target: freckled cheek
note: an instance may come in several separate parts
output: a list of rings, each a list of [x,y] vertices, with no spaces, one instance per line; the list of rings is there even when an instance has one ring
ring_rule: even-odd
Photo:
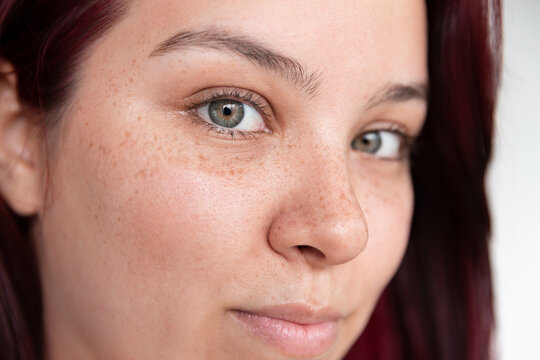
[[[122,182],[122,194],[117,195],[117,207],[109,209],[118,215],[118,221],[108,232],[121,247],[117,251],[129,256],[128,271],[143,277],[150,276],[158,280],[151,286],[168,286],[167,282],[182,283],[182,287],[190,286],[215,288],[216,284],[226,283],[242,262],[253,241],[259,239],[253,232],[255,228],[244,225],[255,225],[256,221],[251,221],[256,214],[249,214],[246,204],[248,196],[239,182],[237,173],[230,175],[229,171],[219,171],[211,175],[200,170],[199,158],[195,155],[188,158],[180,157],[172,162],[157,156],[150,167],[132,161],[133,166],[126,170],[128,174]],[[167,281],[159,280],[162,274],[167,274]],[[103,201],[107,201],[108,195],[105,191]],[[220,166],[206,164],[215,168]]]
[[[400,263],[407,245],[408,241],[413,208],[413,190],[408,175],[400,181],[381,183],[377,186],[371,187],[372,191],[363,195],[361,201],[368,226],[369,236],[367,247],[361,255],[362,270],[368,280],[378,287],[382,286],[392,277]]]

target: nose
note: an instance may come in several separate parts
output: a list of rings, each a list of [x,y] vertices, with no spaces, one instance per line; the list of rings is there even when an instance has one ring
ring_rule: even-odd
[[[365,248],[368,238],[368,231],[365,217],[358,200],[349,177],[345,161],[336,156],[333,160],[328,157],[313,156],[309,160],[305,159],[299,166],[285,176],[281,188],[285,190],[280,194],[282,200],[279,213],[273,218],[268,234],[268,242],[273,249],[289,261],[305,261],[314,267],[318,268],[346,263],[356,258]]]

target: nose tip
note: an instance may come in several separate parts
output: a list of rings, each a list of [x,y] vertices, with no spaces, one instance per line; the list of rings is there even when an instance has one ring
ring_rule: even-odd
[[[290,261],[304,260],[314,267],[320,267],[343,264],[356,258],[365,249],[368,238],[368,231],[364,214],[351,188],[348,193],[331,191],[318,195],[304,193],[301,199],[289,198],[289,208],[281,212],[274,220],[269,230],[268,239],[271,246],[274,250]]]

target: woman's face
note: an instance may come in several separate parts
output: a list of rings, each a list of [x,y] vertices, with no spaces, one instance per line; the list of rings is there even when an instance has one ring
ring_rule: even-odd
[[[413,196],[407,158],[408,139],[419,134],[425,113],[426,55],[426,20],[422,0],[288,1],[201,1],[143,0],[132,3],[126,16],[91,47],[78,68],[76,86],[55,133],[47,204],[39,214],[36,243],[43,285],[47,351],[51,359],[282,359],[297,358],[340,359],[365,326],[379,295],[396,270],[406,247],[413,205]]]

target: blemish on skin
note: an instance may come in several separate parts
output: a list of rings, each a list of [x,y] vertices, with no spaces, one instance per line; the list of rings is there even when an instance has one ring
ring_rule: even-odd
[[[90,148],[92,148],[94,144],[92,143],[94,142],[90,142],[88,146]]]
[[[125,131],[125,137],[128,138],[132,135],[131,134],[129,131]]]
[[[205,162],[209,159],[202,154],[200,154],[199,153],[198,158],[201,162]]]
[[[107,149],[103,146],[101,144],[98,148],[98,150],[103,154],[101,155],[106,155],[111,151]]]
[[[235,170],[234,169],[230,169],[229,173],[232,175],[236,174],[235,173]]]
[[[135,178],[139,178],[140,177],[144,179],[145,179],[147,175],[146,170],[145,168],[144,168],[140,170],[135,174]]]

